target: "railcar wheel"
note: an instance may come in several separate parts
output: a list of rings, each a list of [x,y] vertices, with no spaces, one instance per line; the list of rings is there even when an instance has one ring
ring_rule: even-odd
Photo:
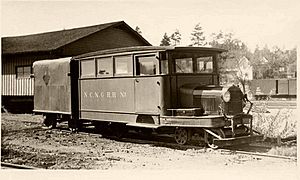
[[[153,131],[152,129],[148,128],[140,128],[140,130],[139,130],[142,135],[145,136],[151,136]]]
[[[111,127],[110,126],[113,136],[114,136],[118,139],[121,139],[128,131],[128,130],[125,124],[112,124]]]
[[[95,132],[98,133],[102,134],[103,135],[109,134],[108,133],[108,124],[107,123],[99,122],[95,121],[97,122],[93,122],[95,128]]]
[[[185,128],[176,128],[175,130],[174,137],[175,141],[179,144],[182,145],[186,144],[189,140],[189,133],[187,129]]]
[[[49,114],[44,116],[43,124],[47,127],[51,129],[55,128],[57,124],[57,122],[56,115],[51,114],[50,116]]]
[[[235,129],[240,130],[240,134],[245,135],[243,134],[248,134],[250,130],[249,127],[248,127],[244,125],[241,125],[239,126]]]
[[[217,137],[215,137],[212,135],[206,132],[204,133],[207,133],[207,142],[206,142],[208,146],[209,147],[213,149],[216,149],[220,147],[214,144],[213,145],[213,140]],[[215,129],[211,131],[215,133],[222,138],[225,138],[225,134],[223,130],[221,129]]]

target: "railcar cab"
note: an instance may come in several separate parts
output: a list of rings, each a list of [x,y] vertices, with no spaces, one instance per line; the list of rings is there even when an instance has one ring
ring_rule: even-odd
[[[226,50],[212,48],[196,47],[179,47],[169,52],[170,73],[171,79],[171,92],[172,96],[171,101],[171,114],[182,114],[184,110],[184,112],[190,113],[194,110],[193,114],[203,115],[204,113],[209,114],[218,114],[218,105],[217,105],[220,101],[219,93],[215,91],[219,91],[222,89],[219,84],[218,61],[220,53],[224,52]],[[187,108],[190,108],[190,111],[186,111]],[[180,109],[185,109],[180,112],[179,113]]]

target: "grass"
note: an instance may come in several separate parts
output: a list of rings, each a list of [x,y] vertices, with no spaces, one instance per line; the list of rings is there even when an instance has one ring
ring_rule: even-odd
[[[295,116],[295,111],[290,109],[278,109],[274,110],[270,110],[270,112],[262,111],[258,111],[254,113],[253,114],[254,117],[253,122],[253,128],[265,135],[265,138],[274,138],[281,137],[279,138],[296,137],[297,135],[297,119]]]
[[[253,128],[259,132],[264,135],[265,142],[268,142],[272,144],[272,147],[268,153],[275,155],[286,156],[297,157],[297,147],[296,142],[289,145],[286,143],[281,143],[276,140],[291,138],[289,139],[296,139],[297,135],[297,124],[296,109],[267,109],[267,102],[263,102],[259,108],[255,108],[253,113]]]
[[[297,157],[297,147],[295,146],[274,146],[268,153],[270,154],[284,156]]]
[[[1,118],[6,120],[23,121],[41,122],[42,122],[42,115],[25,114],[19,114],[5,113],[1,113]]]

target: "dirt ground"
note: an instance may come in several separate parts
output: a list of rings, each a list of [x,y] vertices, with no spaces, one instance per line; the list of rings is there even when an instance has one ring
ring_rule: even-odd
[[[41,120],[41,116],[2,114],[1,123],[1,162],[6,162],[26,165],[44,169],[73,169],[114,170],[160,170],[206,171],[224,170],[245,171],[256,171],[269,173],[273,175],[279,173],[281,175],[287,173],[287,177],[296,177],[296,172],[297,168],[295,160],[288,160],[265,157],[261,157],[250,155],[245,155],[225,153],[220,150],[214,150],[207,148],[179,150],[179,149],[148,144],[130,142],[126,142],[109,138],[105,138],[90,134],[82,134],[58,131],[42,128]]]

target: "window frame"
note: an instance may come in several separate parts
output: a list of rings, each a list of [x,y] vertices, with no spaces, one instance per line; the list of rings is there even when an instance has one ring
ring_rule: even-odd
[[[15,69],[16,79],[29,79],[32,77],[30,77],[33,72],[33,70],[32,65],[22,65],[18,66],[15,66]],[[28,77],[23,75],[26,73],[24,73],[24,69],[25,67],[29,67],[30,69],[30,71]],[[22,76],[18,75],[19,74],[18,71],[19,68],[22,68]]]
[[[130,77],[134,76],[134,69],[135,71],[133,59],[133,54],[128,54],[130,55],[126,54],[128,55],[117,55],[113,56],[113,77]],[[129,72],[125,74],[117,74],[117,59],[115,58],[122,57],[127,57],[125,56],[130,57],[130,59],[131,72],[127,71]],[[126,69],[129,70],[130,70],[130,69]]]
[[[80,78],[95,78],[97,73],[96,68],[96,64],[97,66],[96,62],[96,58],[88,58],[86,59],[82,59],[80,62]],[[94,69],[93,74],[89,75],[83,75],[82,72],[82,62],[86,62],[89,61],[93,62],[94,66]]]
[[[170,69],[171,71],[170,65],[172,66],[170,62],[169,56],[169,52],[163,51],[157,53],[159,53],[159,71],[160,75],[167,75],[171,74]],[[166,63],[165,65],[163,64]]]
[[[114,77],[114,60],[113,56],[104,56],[102,57],[96,57],[95,59],[96,65],[95,63],[96,69],[96,77],[101,78]],[[111,65],[111,74],[100,74],[99,71],[99,63],[98,63],[100,59],[110,59],[106,61],[110,61]]]
[[[161,61],[158,57],[158,54],[156,53],[151,53],[147,54],[143,54],[135,55],[134,60],[135,60],[134,63],[135,71],[134,75],[138,77],[141,76],[154,76],[161,75]],[[138,67],[139,63],[139,58],[141,58],[142,57],[155,57],[156,61],[157,59],[156,66],[156,70],[155,74],[143,74],[145,75],[138,74],[138,69],[140,74],[140,67]]]
[[[175,74],[194,74],[194,57],[186,57],[184,58],[178,58],[174,59],[174,65],[175,69],[174,70]],[[191,60],[191,71],[193,72],[177,72],[177,67],[178,69],[177,63],[176,65],[177,60],[187,60],[185,61],[190,60]]]
[[[188,74],[216,74],[218,73],[217,64],[217,59],[218,54],[212,53],[204,53],[203,52],[203,56],[201,56],[202,53],[196,54],[198,53],[193,54],[189,57],[179,53],[180,54],[173,55],[171,60],[173,68],[172,69],[172,73],[181,75]],[[200,57],[212,57],[212,72],[197,72],[197,58],[202,58]],[[184,59],[187,58],[192,58],[192,71],[191,73],[177,72],[176,71],[176,60],[179,59]],[[176,57],[177,56],[179,57]]]
[[[215,64],[214,55],[210,55],[212,56],[196,57],[195,58],[195,65],[194,70],[195,72],[193,73],[200,74],[210,74],[215,72],[215,66],[214,68]],[[206,61],[199,61],[199,62],[203,62],[203,67],[206,67],[204,71],[199,71],[198,61],[198,59],[200,59],[201,58],[211,58],[211,62],[209,59],[209,61],[204,60]],[[205,72],[207,71],[208,63],[209,62],[213,63],[212,64],[212,68],[208,70],[211,70],[211,72]]]

